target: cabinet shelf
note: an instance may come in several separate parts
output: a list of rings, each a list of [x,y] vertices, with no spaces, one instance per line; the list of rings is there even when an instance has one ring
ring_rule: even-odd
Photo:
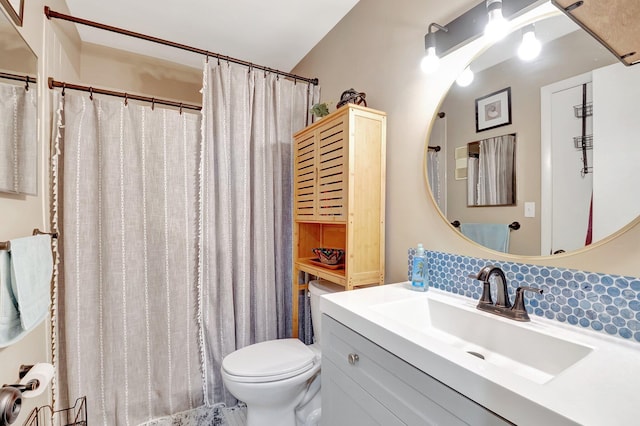
[[[309,273],[315,276],[332,282],[340,285],[345,286],[346,282],[345,275],[345,269],[332,269],[323,267],[313,263],[309,260],[313,258],[301,258],[296,261],[296,267],[301,271]]]

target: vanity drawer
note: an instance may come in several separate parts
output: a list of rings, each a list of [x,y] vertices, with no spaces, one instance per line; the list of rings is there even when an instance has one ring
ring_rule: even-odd
[[[332,417],[331,425],[355,424],[341,421],[345,413],[335,415],[335,420],[330,411],[334,409],[329,402],[333,399],[334,392],[347,394],[357,392],[365,396],[361,400],[372,399],[398,418],[402,425],[507,425],[512,424],[450,388],[326,315],[323,315],[322,337],[323,366],[322,371],[323,419]],[[367,411],[362,402],[359,407],[354,407],[355,411]],[[376,422],[373,424],[396,424],[394,423]]]

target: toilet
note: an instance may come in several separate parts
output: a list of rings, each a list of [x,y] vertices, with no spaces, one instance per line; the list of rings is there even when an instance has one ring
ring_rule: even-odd
[[[226,356],[222,361],[221,374],[226,389],[239,400],[247,404],[247,426],[317,426],[320,420],[320,364],[321,360],[320,341],[320,327],[321,315],[319,309],[320,295],[343,290],[345,288],[323,280],[309,281],[314,344],[307,346],[298,339],[279,339],[254,344],[240,349]]]

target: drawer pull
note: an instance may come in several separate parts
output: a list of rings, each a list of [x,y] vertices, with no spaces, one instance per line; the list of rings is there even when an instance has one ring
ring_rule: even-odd
[[[354,365],[359,361],[359,355],[354,353],[352,353],[348,355],[348,358],[349,364]]]

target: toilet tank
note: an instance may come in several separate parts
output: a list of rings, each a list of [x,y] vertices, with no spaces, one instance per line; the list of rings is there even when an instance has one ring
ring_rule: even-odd
[[[312,323],[315,343],[321,345],[320,339],[321,325],[321,313],[319,308],[320,298],[321,295],[340,291],[344,291],[344,287],[338,285],[325,280],[311,280],[308,285],[310,295]]]

